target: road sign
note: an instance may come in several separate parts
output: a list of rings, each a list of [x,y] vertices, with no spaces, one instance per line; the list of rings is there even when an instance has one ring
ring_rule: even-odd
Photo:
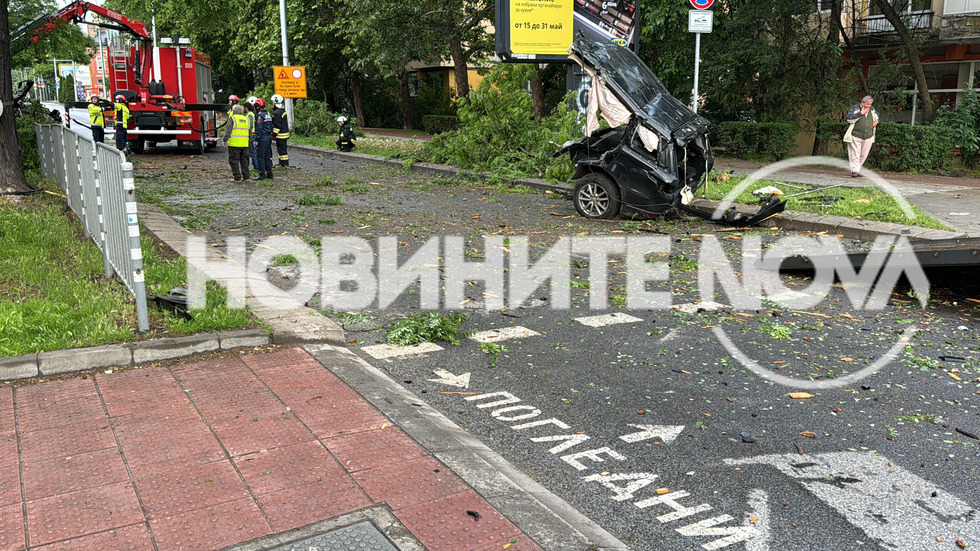
[[[711,33],[713,26],[713,12],[709,10],[689,10],[689,32],[700,33]]]
[[[285,98],[307,98],[307,86],[305,72],[305,66],[274,66],[273,71],[274,77],[275,93],[281,95]]]
[[[709,8],[713,4],[713,0],[690,0],[691,5],[695,8],[699,10],[704,10]]]

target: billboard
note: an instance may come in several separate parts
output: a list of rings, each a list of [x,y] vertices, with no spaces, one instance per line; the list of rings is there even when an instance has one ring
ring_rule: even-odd
[[[638,6],[636,0],[497,0],[495,24],[497,53],[505,62],[568,62],[567,51],[574,37],[580,34],[597,41],[611,41],[635,51],[639,30]]]

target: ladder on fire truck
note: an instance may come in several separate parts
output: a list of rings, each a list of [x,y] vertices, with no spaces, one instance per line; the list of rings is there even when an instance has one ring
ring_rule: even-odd
[[[110,47],[109,58],[112,91],[113,97],[120,88],[125,89],[130,77],[127,69],[128,57],[128,53],[126,50],[114,47]]]

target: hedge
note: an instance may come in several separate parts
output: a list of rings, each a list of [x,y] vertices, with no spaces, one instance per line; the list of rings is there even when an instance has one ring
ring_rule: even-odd
[[[881,122],[877,128],[875,143],[868,158],[867,165],[876,170],[900,172],[918,172],[944,170],[954,161],[953,150],[956,144],[951,129],[942,126],[924,125],[912,125],[890,122]],[[816,149],[818,153],[827,149],[819,144],[825,144],[831,141],[841,141],[848,126],[845,122],[821,120],[818,125],[817,135],[818,145]]]
[[[459,127],[459,117],[454,116],[426,115],[422,117],[423,132],[430,134],[437,134],[452,130],[457,130]]]
[[[773,160],[783,159],[795,147],[796,131],[791,123],[759,123],[740,121],[729,121],[717,124],[712,130],[712,145],[725,149],[725,155],[738,158],[757,157]]]

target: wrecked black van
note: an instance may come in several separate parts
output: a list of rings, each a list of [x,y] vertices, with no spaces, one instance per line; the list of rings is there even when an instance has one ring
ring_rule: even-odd
[[[580,141],[566,143],[555,155],[569,154],[575,164],[573,200],[576,209],[583,217],[608,219],[623,214],[658,216],[683,212],[711,219],[712,213],[699,210],[691,206],[695,194],[702,186],[714,163],[708,139],[709,122],[673,96],[636,54],[622,46],[578,37],[569,48],[569,56],[592,78],[586,125],[586,136]],[[731,211],[719,221],[746,226],[760,215],[748,219]],[[782,209],[775,205],[759,212],[767,217]],[[608,122],[611,127],[599,129],[599,116]]]

